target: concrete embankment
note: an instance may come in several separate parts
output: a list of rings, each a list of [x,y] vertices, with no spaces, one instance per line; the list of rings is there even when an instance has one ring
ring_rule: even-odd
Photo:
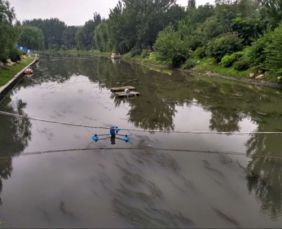
[[[12,78],[9,82],[4,85],[0,87],[0,102],[2,98],[17,84],[24,76],[24,72],[26,68],[31,67],[37,62],[39,61],[39,58],[36,58],[34,61],[25,67]]]

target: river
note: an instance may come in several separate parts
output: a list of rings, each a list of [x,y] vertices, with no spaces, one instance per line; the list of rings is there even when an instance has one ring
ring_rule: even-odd
[[[5,227],[97,227],[101,228],[164,227],[176,228],[199,227],[248,227],[257,228],[282,227],[282,135],[232,134],[234,132],[273,132],[282,131],[282,92],[277,90],[206,77],[190,75],[184,72],[143,66],[122,61],[115,61],[102,57],[85,57],[45,56],[37,63],[32,77],[26,77],[15,86],[0,103],[0,110],[42,119],[88,126],[109,127],[113,125],[118,126],[121,130],[120,134],[131,135],[129,144],[117,138],[114,145],[109,137],[96,142],[91,139],[94,134],[107,134],[109,130],[70,126],[0,115],[0,220],[6,222]],[[110,87],[131,85],[136,87],[142,96],[125,99],[117,99],[110,93]],[[213,133],[207,134],[191,134],[177,133],[173,131],[208,131]],[[213,134],[217,132],[230,132],[227,134]],[[136,133],[135,129],[147,131]],[[122,129],[133,129],[128,132]]]

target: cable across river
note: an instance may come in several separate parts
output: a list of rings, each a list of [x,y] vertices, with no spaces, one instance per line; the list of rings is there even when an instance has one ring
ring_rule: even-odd
[[[171,130],[167,131],[163,130],[152,130],[132,129],[122,128],[122,130],[134,132],[145,132],[150,133],[154,132],[165,133],[186,134],[209,134],[213,135],[216,134],[221,135],[219,134],[239,135],[248,135],[252,134],[261,135],[273,135],[282,134],[282,130],[281,132],[224,132],[204,131],[183,131]],[[43,122],[56,124],[69,126],[85,128],[96,129],[109,129],[109,127],[84,125],[80,124],[76,124],[64,122],[60,122],[52,120],[48,120],[40,118],[34,117],[28,117],[30,116],[16,114],[2,111],[0,111],[1,116],[2,115],[14,117],[22,119],[28,119],[30,120]]]
[[[111,151],[125,150],[132,151],[150,151],[171,152],[187,153],[208,154],[217,154],[221,155],[240,156],[247,156],[259,158],[278,159],[282,159],[282,157],[280,156],[274,156],[258,154],[247,155],[243,153],[237,152],[225,151],[217,151],[203,150],[183,149],[179,149],[159,148],[155,148],[150,146],[150,147],[139,148],[137,147],[130,147],[128,148],[124,147],[112,148],[104,147],[92,148],[70,149],[49,150],[43,151],[31,152],[27,152],[17,155],[0,157],[0,159],[7,159],[13,157],[33,156],[38,155],[47,154],[60,153],[83,152],[93,152],[102,150]]]

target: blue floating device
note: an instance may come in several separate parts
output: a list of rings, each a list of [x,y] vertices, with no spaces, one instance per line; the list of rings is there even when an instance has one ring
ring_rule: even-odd
[[[125,142],[129,142],[130,141],[130,137],[127,136],[129,135],[123,135],[117,134],[122,130],[117,127],[113,126],[111,126],[110,129],[110,134],[98,134],[100,135],[95,134],[92,138],[93,141],[98,142],[100,140],[105,139],[105,138],[110,137],[113,142],[115,142],[115,139],[124,140]],[[118,136],[116,135],[123,136],[125,137],[123,139],[115,136]],[[102,138],[100,139],[101,136],[106,136],[108,137]]]
[[[125,143],[126,142],[129,142],[130,138],[126,135],[124,138]]]
[[[99,139],[100,138],[96,135],[95,134],[92,138],[96,143]]]
[[[115,136],[117,134],[119,134],[117,133],[121,130],[117,127],[112,126],[110,129],[110,132],[111,136]]]
[[[116,133],[115,128],[113,125],[110,129],[110,134],[113,136],[115,136]]]

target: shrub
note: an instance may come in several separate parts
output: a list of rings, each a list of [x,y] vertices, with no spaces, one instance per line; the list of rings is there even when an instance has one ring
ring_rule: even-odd
[[[186,47],[185,42],[181,39],[181,35],[177,32],[176,32],[172,26],[169,26],[166,28],[158,34],[158,37],[154,46],[156,51],[158,52],[158,59],[159,59],[163,61],[172,61],[174,66],[177,67],[184,63],[188,56],[188,48]]]
[[[186,60],[187,59],[186,56],[185,56],[181,54],[179,54],[175,55],[172,59],[172,61],[173,67],[177,67],[176,68],[181,66]]]
[[[143,50],[135,47],[131,50],[131,57],[137,56],[141,54],[142,51]]]
[[[10,50],[9,54],[9,58],[10,58],[12,62],[16,62],[21,60],[20,54],[21,55],[20,51],[19,51],[15,48],[14,48]]]
[[[239,38],[237,34],[238,33],[228,33],[221,35],[221,36],[214,39],[208,43],[207,50],[207,54],[216,59],[217,62],[219,63],[223,57],[227,54],[231,54],[238,51],[242,50],[242,39]]]
[[[2,54],[0,57],[0,62],[4,63],[5,65],[7,62],[8,56]]]
[[[225,55],[221,60],[222,65],[225,67],[230,67],[237,61],[243,57],[244,53],[245,52],[236,52],[230,55]]]
[[[269,40],[270,38],[271,42],[267,43],[267,47],[265,49],[265,57],[266,57],[265,61],[265,65],[266,69],[268,69],[276,75],[281,75],[282,73],[282,64],[281,66],[282,60],[282,24],[274,30],[269,36]]]
[[[272,42],[271,37],[271,33],[273,32],[269,32],[262,37],[260,37],[257,41],[253,42],[251,46],[246,48],[244,51],[244,60],[247,61],[250,66],[266,65],[265,64],[266,58],[266,54],[265,50]]]
[[[198,58],[203,59],[205,56],[206,58],[206,52],[204,47],[200,47],[196,49],[194,53],[195,53],[195,54]]]
[[[185,69],[190,69],[194,67],[195,67],[196,63],[196,61],[192,59],[188,59],[183,65],[182,68]]]
[[[245,61],[244,60],[241,60],[237,61],[234,65],[234,69],[240,71],[245,70],[249,68],[249,64]]]
[[[147,50],[143,49],[141,55],[142,60],[143,59],[149,56],[149,54]]]
[[[236,55],[234,54],[230,55],[226,55],[222,58],[221,62],[224,67],[231,67],[235,61],[237,61]]]
[[[236,52],[231,55],[234,55],[236,59],[237,60],[241,59],[244,55],[244,52],[242,51],[238,51],[240,52]]]

